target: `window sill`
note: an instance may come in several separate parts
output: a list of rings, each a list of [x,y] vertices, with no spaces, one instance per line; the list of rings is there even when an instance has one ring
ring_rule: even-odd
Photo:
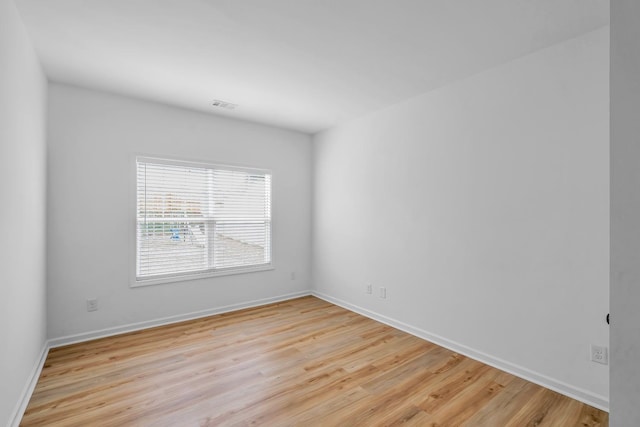
[[[200,273],[186,273],[182,275],[178,275],[138,280],[134,277],[130,284],[131,288],[143,287],[148,286],[172,283],[216,277],[241,274],[274,270],[275,268],[272,263],[253,267],[230,268],[216,271],[208,271]]]

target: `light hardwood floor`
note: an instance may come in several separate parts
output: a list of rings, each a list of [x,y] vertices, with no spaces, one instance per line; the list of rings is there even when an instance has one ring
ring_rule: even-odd
[[[284,302],[77,344],[51,350],[22,422],[23,426],[179,426],[252,425],[359,426],[404,424],[422,426],[608,426],[607,413],[392,328],[313,297],[306,297]]]

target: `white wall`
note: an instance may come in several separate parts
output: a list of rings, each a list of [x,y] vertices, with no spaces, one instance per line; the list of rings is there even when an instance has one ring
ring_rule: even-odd
[[[503,65],[450,86],[376,112],[314,137],[313,275],[316,292],[406,324],[474,354],[593,403],[605,406],[608,395],[608,367],[589,362],[589,343],[608,345],[608,327],[603,319],[608,311],[609,272],[608,27]],[[379,299],[376,288],[387,287],[387,300]],[[374,295],[365,294],[365,282],[373,282]]]
[[[636,0],[617,0],[611,2],[611,300],[611,422],[611,427],[628,427],[640,425],[640,263],[640,142],[640,79],[640,3]]]
[[[49,337],[56,338],[269,298],[307,290],[310,286],[310,215],[311,143],[308,135],[88,90],[52,84],[49,93],[48,252],[48,279]],[[134,257],[131,235],[134,222],[134,157],[138,153],[271,169],[273,173],[273,237],[275,270],[136,288],[129,287],[129,274]],[[99,298],[99,311],[86,312],[86,300],[89,296]],[[291,272],[296,272],[296,279],[291,281]]]
[[[22,394],[42,351],[46,337],[45,234],[46,92],[46,80],[14,4],[12,0],[0,0],[0,234],[2,243],[0,247],[0,426],[11,421]]]

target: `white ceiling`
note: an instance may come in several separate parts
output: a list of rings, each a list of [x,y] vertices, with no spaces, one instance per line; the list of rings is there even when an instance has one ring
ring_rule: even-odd
[[[459,79],[608,24],[610,0],[16,0],[50,80],[100,89],[199,110],[313,133],[365,113],[437,88]],[[238,108],[229,112],[210,106],[214,98],[239,104]]]

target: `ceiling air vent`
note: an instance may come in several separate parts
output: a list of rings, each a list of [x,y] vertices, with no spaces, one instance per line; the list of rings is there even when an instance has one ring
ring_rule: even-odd
[[[228,102],[220,100],[213,100],[212,105],[212,106],[225,109],[228,110],[234,110],[237,106],[238,108],[238,104],[235,104]]]

